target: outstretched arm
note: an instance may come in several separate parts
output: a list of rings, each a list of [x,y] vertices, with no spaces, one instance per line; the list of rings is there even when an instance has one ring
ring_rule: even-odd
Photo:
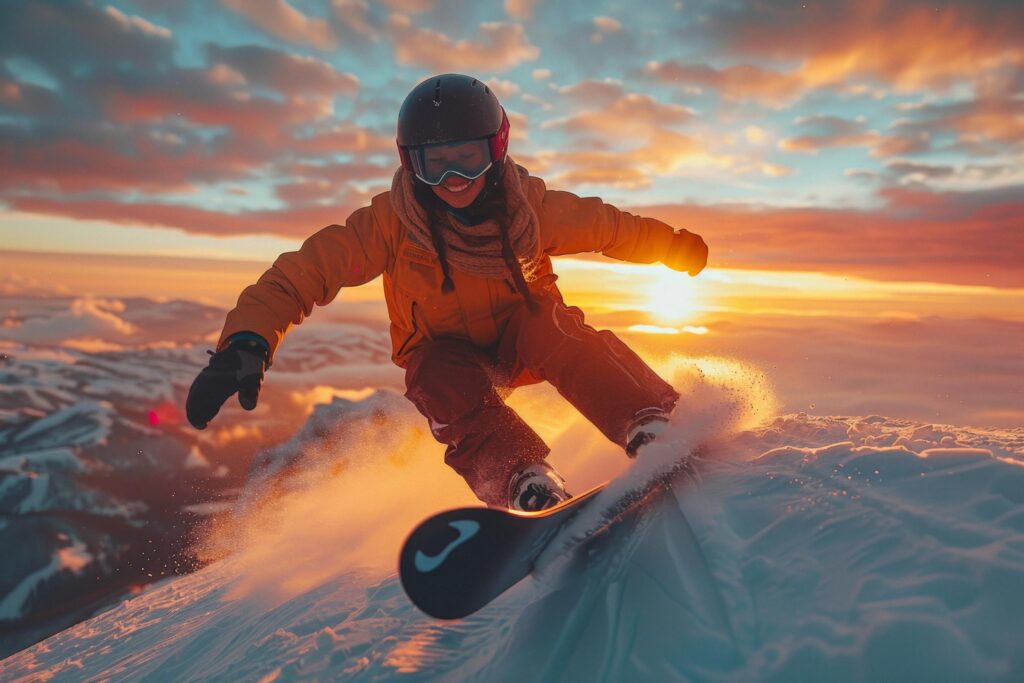
[[[707,259],[707,247],[699,236],[684,230],[677,230],[657,219],[642,217],[623,211],[595,197],[581,198],[569,192],[545,190],[539,218],[546,237],[546,250],[551,256],[587,252],[600,252],[612,258],[637,263],[651,263],[660,261],[673,268],[695,275],[703,269]]]
[[[371,206],[353,212],[344,226],[334,225],[327,226],[307,239],[298,251],[281,254],[257,282],[243,290],[234,309],[228,313],[217,348],[223,349],[233,335],[242,331],[254,333],[265,339],[269,347],[268,356],[270,361],[284,336],[293,324],[298,324],[311,313],[314,305],[325,305],[334,299],[342,287],[364,284],[384,272],[393,254],[386,232],[376,221]]]

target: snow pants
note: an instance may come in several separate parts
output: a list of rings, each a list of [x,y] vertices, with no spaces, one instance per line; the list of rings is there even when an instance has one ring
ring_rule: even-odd
[[[537,293],[537,310],[531,313],[525,305],[512,316],[497,344],[483,349],[466,340],[438,337],[413,351],[406,369],[406,395],[428,420],[434,437],[447,446],[445,462],[463,477],[480,500],[491,505],[506,507],[509,478],[525,466],[545,460],[550,448],[501,398],[516,386],[547,381],[609,439],[625,448],[627,431],[639,412],[654,408],[670,412],[680,395],[610,331],[598,331],[585,324],[582,310],[567,306],[553,294]]]

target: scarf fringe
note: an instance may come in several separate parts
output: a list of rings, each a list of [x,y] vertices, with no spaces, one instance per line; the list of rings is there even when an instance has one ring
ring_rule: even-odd
[[[501,228],[495,219],[489,219],[472,226],[463,225],[451,216],[440,229],[446,247],[446,257],[453,267],[479,277],[506,279],[510,274],[502,250]],[[520,263],[524,277],[529,281],[537,266],[540,253],[539,220],[526,195],[529,172],[507,157],[505,172],[502,179],[509,215],[508,236],[515,255]],[[420,247],[434,251],[426,209],[415,199],[412,174],[401,166],[394,177],[389,198],[392,206],[411,238]]]

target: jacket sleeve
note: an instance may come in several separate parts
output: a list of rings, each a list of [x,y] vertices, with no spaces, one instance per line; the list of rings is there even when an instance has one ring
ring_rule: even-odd
[[[559,255],[588,252],[600,252],[611,258],[637,263],[651,263],[662,260],[668,252],[674,231],[672,227],[656,219],[641,217],[621,210],[595,197],[582,198],[565,191],[544,190],[539,216],[546,252],[551,255]]]
[[[344,225],[329,225],[308,238],[297,251],[282,253],[257,282],[243,290],[234,309],[228,313],[217,347],[222,349],[230,336],[241,331],[255,332],[268,341],[270,360],[292,324],[300,324],[312,312],[314,305],[326,305],[334,299],[342,287],[357,286],[368,282],[384,272],[394,254],[386,233],[371,207],[364,207],[354,212]]]

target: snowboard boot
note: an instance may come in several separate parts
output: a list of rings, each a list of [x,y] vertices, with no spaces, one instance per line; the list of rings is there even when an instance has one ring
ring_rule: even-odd
[[[508,507],[513,510],[528,512],[537,512],[554,506],[572,497],[565,489],[565,480],[555,469],[545,462],[541,462],[526,467],[511,478],[508,490]]]
[[[630,458],[635,458],[642,447],[653,441],[669,427],[669,416],[660,409],[646,409],[638,413],[634,422],[627,431],[625,451]]]

